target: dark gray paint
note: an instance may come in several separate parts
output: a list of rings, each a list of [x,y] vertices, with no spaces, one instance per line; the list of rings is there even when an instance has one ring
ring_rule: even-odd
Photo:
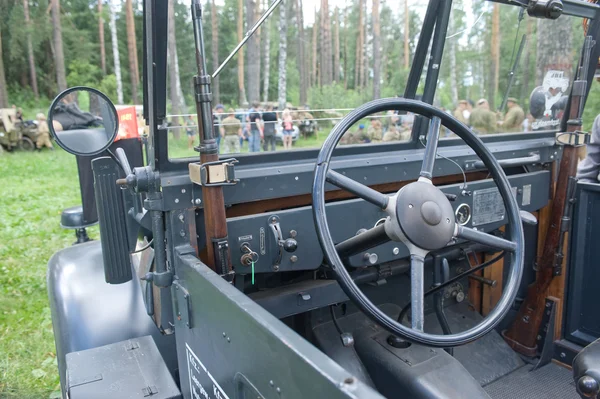
[[[251,272],[250,267],[242,265],[240,261],[242,254],[240,247],[246,241],[259,256],[259,260],[255,264],[255,273],[265,273],[274,272],[273,267],[278,251],[274,238],[268,226],[268,221],[271,216],[278,215],[285,239],[291,230],[297,231],[298,249],[292,253],[284,252],[279,271],[314,270],[322,264],[323,254],[317,239],[313,221],[311,207],[302,207],[288,210],[233,218],[228,219],[229,244],[232,251],[232,261],[237,274],[247,274]],[[371,229],[379,219],[388,216],[377,207],[360,199],[328,203],[327,207],[328,217],[334,240],[340,242],[353,236],[361,229]],[[540,171],[526,174],[509,176],[511,186],[516,188],[517,200],[521,208],[528,211],[536,211],[547,205],[550,193],[550,171]],[[397,242],[388,242],[366,252],[378,254],[378,263],[393,261],[408,256],[408,250],[404,244]],[[473,210],[473,195],[463,195],[462,183],[440,187],[443,192],[458,195],[457,200],[451,203],[455,211],[462,204],[468,204]],[[483,189],[496,187],[492,179],[468,183],[467,191],[472,192]],[[481,231],[490,232],[505,224],[506,214],[503,220],[476,226]],[[349,265],[356,267],[367,266],[363,253],[350,258]],[[524,202],[524,187],[531,184],[530,199]],[[265,253],[261,254],[261,227],[264,231]],[[297,257],[297,262],[291,262],[292,255]],[[465,226],[472,227],[472,218]],[[398,253],[394,254],[395,247]]]
[[[573,216],[572,236],[569,249],[568,288],[566,306],[565,338],[578,344],[585,346],[600,337],[600,317],[598,317],[598,305],[600,301],[600,292],[597,285],[600,280],[600,269],[597,264],[600,257],[600,248],[597,244],[600,227],[600,184],[586,183],[579,183],[576,192],[577,201],[575,205]]]
[[[285,325],[191,255],[176,256],[176,270],[182,284],[190,292],[191,300],[192,318],[199,321],[190,329],[181,321],[175,320],[182,393],[185,398],[190,398],[190,385],[188,367],[188,346],[206,367],[216,382],[230,398],[238,397],[240,390],[246,390],[235,377],[238,372],[255,387],[256,391],[266,398],[381,398],[379,394],[365,385]],[[213,387],[213,382],[203,377],[201,385]]]
[[[59,373],[63,390],[65,381],[65,357],[67,353],[84,350],[150,334],[156,342],[171,372],[175,373],[177,366],[175,355],[175,340],[173,336],[162,336],[146,313],[139,284],[137,279],[118,285],[104,283],[104,271],[100,241],[90,242],[66,248],[55,253],[48,263],[47,279],[48,293],[54,333]]]
[[[148,335],[119,342],[91,349],[70,353],[66,356],[69,399],[103,399],[111,397],[120,398],[137,398],[150,397],[154,399],[181,399],[181,394],[160,353],[152,337]]]
[[[268,199],[310,194],[311,190],[316,154],[315,150],[263,154],[255,156],[239,157],[240,163],[236,165],[236,178],[241,179],[237,185],[224,187],[225,203],[230,205]],[[366,185],[382,184],[417,179],[420,172],[425,147],[418,143],[402,143],[400,144],[378,144],[366,146],[352,146],[335,150],[331,166],[333,170]],[[539,153],[541,165],[552,162],[560,156],[561,148],[556,145],[553,137],[546,134],[513,134],[482,136],[483,141],[499,160],[526,157],[532,152]],[[192,204],[203,208],[201,187],[190,182],[187,163],[175,172],[161,173],[164,210],[189,208]],[[464,168],[471,168],[471,164],[478,159],[474,152],[459,139],[442,139],[439,144],[438,153],[455,161]],[[443,158],[436,158],[433,173],[434,177],[460,174],[461,170],[453,163]],[[326,190],[334,190],[334,186],[328,184]],[[194,200],[201,200],[198,205]]]

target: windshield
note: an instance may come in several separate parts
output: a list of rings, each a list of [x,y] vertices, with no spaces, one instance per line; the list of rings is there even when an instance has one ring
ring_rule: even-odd
[[[280,6],[213,82],[214,133],[219,139],[220,154],[258,153],[320,147],[337,122],[354,108],[373,99],[403,95],[427,6],[425,2],[408,0],[405,7],[393,7],[386,2],[360,0],[350,5],[314,11],[314,4],[297,0]],[[477,0],[456,0],[453,4],[433,103],[469,126],[477,135],[558,130],[584,36],[581,19],[562,15],[558,20],[542,20],[530,17],[518,7]],[[174,71],[173,60],[169,60],[169,83],[180,79],[179,85],[169,87],[169,114],[161,134],[169,134],[169,154],[171,158],[198,156],[193,147],[198,145],[197,121],[193,96],[192,78],[196,70],[194,57],[186,56],[194,52],[191,19],[187,18],[176,27],[177,57],[174,61],[179,72]],[[203,17],[209,71],[214,71],[263,12],[267,3],[244,1],[242,9],[236,1],[208,7]],[[409,141],[415,115],[399,112],[389,112],[374,115],[355,124],[343,138],[340,145],[364,145]],[[422,93],[429,63],[428,59],[417,93],[417,100]],[[453,132],[444,130],[441,137],[454,138]],[[189,13],[183,6],[179,12]]]

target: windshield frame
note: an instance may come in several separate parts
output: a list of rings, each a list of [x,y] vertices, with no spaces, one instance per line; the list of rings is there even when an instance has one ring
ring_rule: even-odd
[[[167,172],[181,170],[191,162],[197,162],[200,157],[169,158],[168,149],[168,130],[160,128],[166,117],[166,83],[167,73],[166,58],[167,38],[166,31],[167,17],[160,11],[166,8],[166,3],[159,0],[144,0],[144,115],[149,128],[149,137],[147,145],[148,162],[156,171]],[[429,66],[426,72],[422,101],[432,104],[434,99],[452,4],[452,0],[430,0],[424,18],[409,75],[404,97],[415,99],[426,62],[429,57]],[[410,141],[394,143],[376,144],[367,146],[353,145],[340,147],[336,152],[342,155],[378,153],[403,149],[419,149],[419,136],[424,135],[428,124],[423,123],[424,118],[417,118],[414,123]],[[598,41],[600,34],[600,5],[580,0],[563,0],[563,15],[590,19],[587,32]],[[245,165],[276,163],[299,159],[316,158],[319,148],[313,149],[301,149],[278,153],[269,153],[235,154],[236,159]],[[584,102],[591,87],[600,51],[600,43],[592,49],[587,79],[587,91]],[[485,0],[492,2],[526,8],[530,2],[526,0]],[[502,133],[480,137],[485,144],[506,140],[507,135]],[[565,131],[571,98],[569,93],[569,101],[559,131]],[[448,138],[440,141],[440,146],[456,145],[461,139]],[[555,134],[557,130],[526,133],[542,137],[551,134]],[[514,140],[518,134],[512,133],[510,137]],[[232,154],[226,154],[221,158],[230,158]],[[153,65],[150,71],[146,65]]]

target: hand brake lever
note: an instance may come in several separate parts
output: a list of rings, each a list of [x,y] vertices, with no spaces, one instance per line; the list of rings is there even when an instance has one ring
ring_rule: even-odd
[[[532,213],[522,210],[520,210],[520,217],[522,221],[523,224],[532,225],[537,225],[538,221],[536,217]]]

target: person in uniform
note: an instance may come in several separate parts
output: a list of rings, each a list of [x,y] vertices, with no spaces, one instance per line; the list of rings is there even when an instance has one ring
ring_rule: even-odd
[[[488,134],[495,133],[496,129],[497,121],[496,116],[489,108],[489,102],[485,99],[480,99],[477,103],[477,107],[473,110],[470,116],[469,121],[472,128],[479,134]]]
[[[383,131],[381,123],[377,118],[372,117],[370,120],[370,125],[368,129],[367,130],[367,135],[369,138],[370,142],[378,142],[382,141],[383,135]]]
[[[508,110],[505,116],[504,120],[502,124],[502,132],[521,132],[523,129],[522,125],[525,118],[524,110],[517,104],[516,98],[510,97],[507,101]]]
[[[238,153],[241,151],[240,146],[240,137],[242,137],[242,127],[241,123],[238,118],[235,117],[235,111],[230,108],[228,116],[222,120],[221,124],[224,131],[223,146],[223,153]]]
[[[47,121],[46,120],[46,116],[42,113],[37,113],[38,129],[38,133],[37,140],[36,144],[38,151],[41,151],[44,146],[52,150],[55,150],[50,140],[50,133]]]
[[[218,151],[220,152],[221,139],[224,133],[221,125],[223,116],[224,108],[223,104],[218,104],[215,108],[213,115],[213,135],[217,142]]]
[[[401,137],[400,132],[396,129],[395,125],[390,125],[388,129],[384,135],[382,140],[383,142],[396,141],[400,141]]]
[[[273,107],[270,105],[266,105],[266,112],[263,113],[262,118],[264,123],[263,132],[264,139],[263,144],[263,151],[276,151],[276,144],[275,125],[277,122],[277,116],[275,112],[273,112]]]
[[[453,116],[461,122],[466,125],[468,125],[469,121],[468,122],[468,117],[465,117],[466,113],[464,112],[467,110],[468,102],[465,100],[460,100],[457,107],[453,112]]]

